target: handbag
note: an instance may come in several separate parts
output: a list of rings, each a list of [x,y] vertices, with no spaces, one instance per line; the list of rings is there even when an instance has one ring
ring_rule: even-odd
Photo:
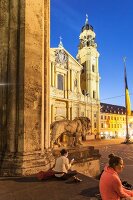
[[[38,175],[36,175],[38,180],[46,180],[50,178],[54,177],[55,172],[51,170],[47,170],[49,171],[41,171],[36,174]]]

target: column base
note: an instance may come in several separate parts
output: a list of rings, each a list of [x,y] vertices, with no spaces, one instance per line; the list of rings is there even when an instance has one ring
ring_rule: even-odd
[[[43,153],[40,151],[39,151],[32,153],[16,153],[18,154],[12,153],[7,153],[5,154],[3,159],[2,160],[2,155],[0,155],[1,159],[0,175],[3,176],[21,176],[35,174],[40,171],[42,170],[44,171],[50,169],[53,165],[55,161],[54,157],[52,154],[51,150],[47,150]]]

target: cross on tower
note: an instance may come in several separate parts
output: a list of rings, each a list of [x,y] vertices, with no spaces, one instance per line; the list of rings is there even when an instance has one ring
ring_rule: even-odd
[[[126,57],[123,57],[123,62],[126,63]]]
[[[88,14],[86,14],[86,19],[85,24],[88,24]]]
[[[63,47],[62,38],[60,35],[59,40],[60,38],[60,42],[58,46],[59,47]]]

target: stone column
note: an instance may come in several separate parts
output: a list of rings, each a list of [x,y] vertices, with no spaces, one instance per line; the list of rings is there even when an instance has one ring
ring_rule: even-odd
[[[92,64],[91,59],[87,61],[87,64],[89,67],[87,78],[87,93],[89,93],[90,98],[93,98],[93,88],[92,85],[93,87],[92,82],[92,77],[91,72],[92,74],[91,70],[91,66]]]
[[[55,87],[56,89],[58,85],[57,80],[58,82],[57,78],[57,74],[58,75],[56,71],[55,73]]]
[[[93,132],[94,123],[93,118],[94,114],[93,113],[93,104],[91,99],[91,105],[90,103],[91,107],[91,135]]]
[[[35,1],[31,0],[1,0],[0,5],[0,12],[4,18],[6,16],[7,23],[3,23],[5,27],[2,30],[2,39],[0,39],[6,43],[7,49],[7,65],[5,65],[5,69],[7,69],[6,75],[8,86],[6,92],[6,104],[7,108],[6,117],[7,127],[6,148],[2,156],[2,162],[0,165],[0,174],[13,175],[30,174],[35,173],[39,170],[50,167],[50,160],[53,159],[52,155],[47,150],[50,146],[50,135],[49,124],[50,120],[49,107],[50,97],[49,90],[50,92],[49,73],[49,54],[50,22],[49,14],[50,14],[50,0],[39,0]],[[0,51],[0,57],[4,53]],[[1,133],[0,135],[0,141],[1,139]]]
[[[71,102],[67,102],[67,119],[70,120],[71,120],[71,105],[72,107]]]
[[[64,76],[64,97],[67,98],[67,77],[65,73]]]
[[[97,113],[97,129],[98,137],[100,137],[100,130],[101,122],[100,124],[101,119],[100,114],[100,103],[96,106],[98,107],[97,110],[98,110]]]
[[[52,74],[51,72],[52,80],[52,87],[56,86],[55,85],[55,72],[54,67],[55,69],[54,62],[52,62]]]
[[[8,55],[8,49],[9,41],[8,36],[9,14],[8,10],[9,6],[9,1],[5,1],[5,2],[1,0],[0,3],[0,160],[2,160],[2,153],[4,153],[6,151],[7,147],[7,103],[6,99],[7,89],[7,73]],[[0,165],[1,167],[1,162]]]
[[[50,52],[50,0],[43,0],[44,10],[44,30],[43,35],[44,33],[44,46],[43,44],[44,52],[44,81],[44,96],[45,94],[44,103],[44,128],[45,138],[44,136],[45,142],[45,148],[51,147],[50,146],[50,125],[49,127],[50,121],[49,105],[50,99],[50,85],[49,81],[50,79],[49,68]]]
[[[70,69],[69,79],[70,83],[70,91],[72,91],[72,80],[73,82],[72,77],[72,70]]]
[[[68,74],[67,72],[68,76],[67,74],[67,79],[68,91],[70,91],[70,81],[71,83],[70,78],[71,80],[70,73],[70,69],[68,69]]]
[[[55,121],[55,107],[53,103],[52,102],[51,109],[51,123]]]
[[[98,66],[98,57],[96,57],[96,97],[98,101],[100,97],[99,96],[99,79]]]

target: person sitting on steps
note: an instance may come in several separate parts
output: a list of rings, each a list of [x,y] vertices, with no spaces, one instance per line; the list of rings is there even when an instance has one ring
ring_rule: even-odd
[[[60,180],[67,180],[72,177],[73,177],[75,182],[80,182],[83,181],[75,176],[77,174],[76,170],[72,171],[71,170],[71,166],[74,161],[74,159],[72,159],[69,163],[69,159],[67,158],[68,156],[68,151],[65,149],[63,149],[60,151],[61,155],[59,158],[58,157],[55,164],[55,168],[54,166],[53,171],[55,171],[55,177],[56,177]]]

